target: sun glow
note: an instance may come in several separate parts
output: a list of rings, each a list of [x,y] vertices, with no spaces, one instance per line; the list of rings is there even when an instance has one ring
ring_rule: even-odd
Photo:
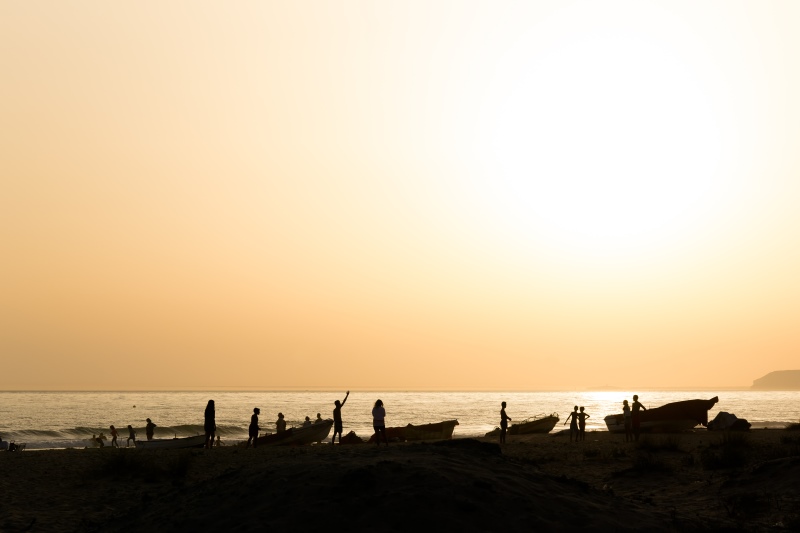
[[[488,166],[495,171],[482,192],[515,229],[574,249],[603,250],[628,248],[647,242],[666,240],[693,226],[708,210],[708,201],[717,181],[722,140],[709,95],[680,42],[668,35],[679,35],[675,28],[664,27],[668,23],[658,18],[658,35],[601,10],[591,14],[584,10],[578,17],[574,12],[548,21],[546,35],[539,27],[507,52],[497,72],[486,108],[486,145],[491,147]]]

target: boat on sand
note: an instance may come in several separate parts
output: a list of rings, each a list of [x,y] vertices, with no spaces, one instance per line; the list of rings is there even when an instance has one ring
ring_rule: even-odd
[[[508,434],[513,435],[541,433],[549,433],[554,427],[559,420],[558,412],[550,414],[541,414],[521,421],[511,425],[508,430]],[[500,436],[500,429],[499,427],[485,434],[485,437]]]
[[[137,449],[170,449],[193,448],[203,447],[205,443],[205,434],[181,438],[165,439],[139,440],[134,441]]]
[[[442,422],[419,425],[415,425],[409,424],[404,427],[392,427],[386,428],[386,435],[388,440],[393,441],[445,440],[451,439],[455,426],[459,424],[457,420],[447,420]],[[375,443],[375,436],[373,433],[368,442]]]
[[[708,426],[708,411],[719,401],[717,396],[708,400],[697,399],[674,402],[640,412],[640,432],[668,433],[691,430],[698,425]],[[613,414],[605,417],[604,419],[609,431],[613,433],[624,433],[624,414]]]
[[[282,432],[264,435],[257,438],[257,446],[292,445],[305,445],[323,441],[328,437],[333,423],[332,418],[306,426],[296,427],[289,428]],[[239,446],[246,446],[247,442],[242,442]]]

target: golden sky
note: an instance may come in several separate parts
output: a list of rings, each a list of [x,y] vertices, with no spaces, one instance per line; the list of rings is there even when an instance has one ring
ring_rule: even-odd
[[[262,388],[550,390],[612,385],[626,388],[744,386],[772,370],[798,368],[800,331],[800,2],[568,2],[421,1],[267,2],[56,1],[0,2],[0,389],[93,389]]]

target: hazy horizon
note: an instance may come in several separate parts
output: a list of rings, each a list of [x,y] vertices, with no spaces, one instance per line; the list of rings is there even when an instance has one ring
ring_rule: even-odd
[[[800,352],[800,154],[800,3],[790,2],[434,2],[312,4],[246,1],[229,4],[203,1],[117,3],[112,2],[4,2],[0,7],[0,118],[0,358],[0,390],[199,390],[209,383],[315,390],[337,383],[354,390],[584,390],[605,383],[636,383],[640,390],[749,386],[770,371],[794,368]]]

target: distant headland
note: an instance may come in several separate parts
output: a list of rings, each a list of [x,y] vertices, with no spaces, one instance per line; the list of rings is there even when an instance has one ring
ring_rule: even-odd
[[[781,371],[773,371],[758,379],[754,380],[753,384],[751,388],[758,390],[800,390],[800,370],[783,370]]]

